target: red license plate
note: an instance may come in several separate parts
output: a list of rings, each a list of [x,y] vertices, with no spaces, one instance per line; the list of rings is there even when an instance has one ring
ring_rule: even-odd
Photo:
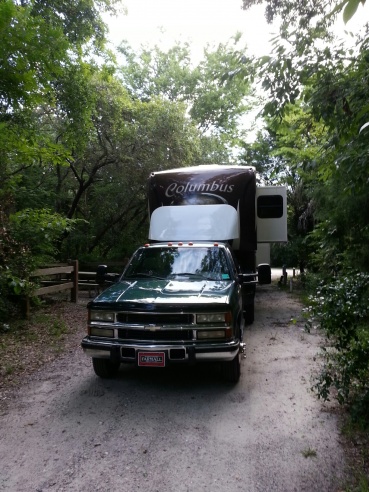
[[[138,366],[155,367],[165,367],[165,353],[163,352],[139,352],[138,355]]]

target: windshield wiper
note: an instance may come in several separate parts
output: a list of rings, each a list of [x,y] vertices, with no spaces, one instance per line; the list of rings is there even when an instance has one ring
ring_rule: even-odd
[[[154,275],[149,273],[141,272],[137,272],[128,276],[124,278],[131,279],[138,277],[151,278],[163,280],[166,278],[156,275]]]
[[[210,278],[205,276],[200,273],[180,272],[182,273],[173,273],[171,276],[173,277],[180,276],[197,277],[202,279],[209,280]]]

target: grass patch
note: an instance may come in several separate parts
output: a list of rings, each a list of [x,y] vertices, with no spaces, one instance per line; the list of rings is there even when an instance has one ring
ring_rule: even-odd
[[[6,365],[5,368],[5,375],[10,375],[14,373],[16,369],[16,367],[12,365]]]
[[[65,322],[62,319],[58,318],[53,320],[53,321],[49,327],[49,331],[50,335],[56,337],[56,338],[60,338],[64,335],[68,333],[68,327]]]
[[[309,448],[306,449],[302,451],[302,455],[306,458],[312,458],[317,456],[317,452],[309,447]]]

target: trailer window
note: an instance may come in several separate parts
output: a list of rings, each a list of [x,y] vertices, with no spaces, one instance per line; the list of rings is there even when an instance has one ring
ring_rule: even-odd
[[[257,216],[262,219],[273,218],[281,218],[283,215],[283,197],[280,195],[265,195],[257,197]]]

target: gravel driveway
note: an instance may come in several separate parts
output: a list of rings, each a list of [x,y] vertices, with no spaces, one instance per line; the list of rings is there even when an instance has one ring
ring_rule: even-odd
[[[81,328],[73,349],[34,374],[26,381],[0,415],[0,491],[84,491],[165,492],[302,491],[337,492],[343,488],[345,464],[335,413],[309,393],[311,373],[316,363],[312,360],[318,351],[319,335],[304,333],[302,322],[290,323],[291,318],[299,318],[301,307],[292,295],[274,285],[258,289],[254,324],[246,330],[247,356],[243,361],[241,380],[236,386],[222,381],[218,365],[139,370],[129,366],[122,367],[118,379],[110,381],[99,380],[94,375],[90,360],[84,356],[78,345],[84,331],[84,309],[79,321]]]

